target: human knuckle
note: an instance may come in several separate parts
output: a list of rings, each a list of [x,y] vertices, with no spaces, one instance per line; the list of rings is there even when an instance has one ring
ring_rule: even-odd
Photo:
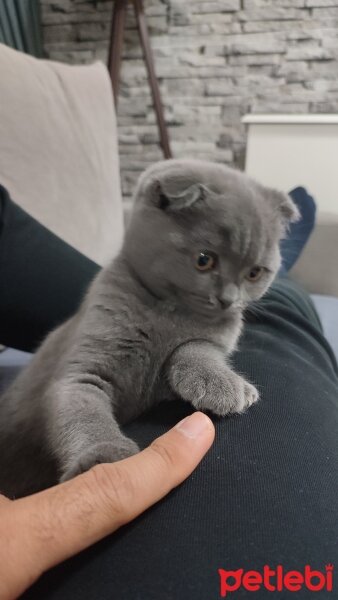
[[[170,470],[176,466],[177,466],[176,454],[173,449],[173,448],[157,440],[156,440],[151,444],[150,448],[156,455],[160,460],[163,466],[168,470]]]
[[[116,464],[98,464],[91,469],[90,473],[97,492],[100,498],[100,504],[104,511],[104,506],[109,512],[109,514],[114,514],[119,518],[125,513],[126,509],[135,495],[135,491],[133,482],[127,469]]]

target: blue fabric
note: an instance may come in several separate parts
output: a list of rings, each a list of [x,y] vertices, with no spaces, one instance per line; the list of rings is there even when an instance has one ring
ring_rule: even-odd
[[[289,193],[299,210],[301,215],[300,220],[290,225],[287,237],[281,243],[280,247],[282,259],[282,266],[279,274],[287,273],[293,266],[299,257],[309,238],[314,228],[316,212],[316,203],[312,196],[309,195],[305,188],[301,187],[297,187]]]

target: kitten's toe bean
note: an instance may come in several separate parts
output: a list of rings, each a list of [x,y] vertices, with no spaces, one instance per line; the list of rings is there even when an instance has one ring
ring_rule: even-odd
[[[63,473],[60,478],[60,482],[66,481],[88,470],[97,464],[115,462],[133,455],[139,452],[139,447],[134,441],[128,438],[123,438],[114,443],[105,443],[97,444],[88,448],[81,456],[74,460],[65,468]]]

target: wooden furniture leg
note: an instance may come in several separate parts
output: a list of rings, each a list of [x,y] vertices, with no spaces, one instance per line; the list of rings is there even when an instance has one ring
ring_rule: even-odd
[[[126,12],[127,4],[127,0],[114,0],[113,11],[108,62],[108,69],[111,77],[114,99],[115,105],[115,109],[117,109],[118,100],[119,80],[120,68],[123,45],[123,38]]]
[[[155,72],[153,58],[147,26],[144,13],[143,0],[132,0],[134,5],[135,12],[142,48],[147,69],[150,86],[154,104],[160,136],[160,141],[165,158],[171,158],[171,153],[168,136],[167,128],[165,122],[159,87]]]
[[[134,7],[137,24],[142,48],[146,65],[158,126],[160,139],[160,143],[165,158],[172,158],[167,128],[164,117],[163,109],[159,87],[155,72],[153,57],[150,42],[149,35],[144,13],[143,0],[132,0]],[[119,78],[121,60],[123,44],[123,37],[127,3],[128,0],[115,0],[114,2],[110,44],[108,66],[112,82],[115,104],[116,108],[118,101]]]

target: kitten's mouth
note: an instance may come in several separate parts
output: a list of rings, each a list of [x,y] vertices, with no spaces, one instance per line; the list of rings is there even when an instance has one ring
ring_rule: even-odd
[[[224,311],[230,308],[234,303],[212,295],[210,295],[208,300],[208,304],[213,308],[215,309],[219,309],[219,308],[223,311]]]
[[[172,291],[178,299],[179,297],[183,304],[187,305],[187,300],[190,307],[199,314],[209,317],[215,316],[220,313],[230,315],[236,312],[240,309],[239,303],[233,302],[227,302],[211,294],[207,296],[181,288],[174,287]]]
[[[227,312],[229,314],[236,312],[242,309],[242,304],[238,301],[227,301],[221,298],[215,297],[209,297],[209,302],[213,309],[219,309],[223,312]]]
[[[204,312],[205,308],[209,315],[210,311],[215,312],[220,312],[230,314],[237,311],[240,307],[239,303],[226,301],[215,296],[210,295],[208,298],[192,293],[190,295],[196,298],[199,306]]]

